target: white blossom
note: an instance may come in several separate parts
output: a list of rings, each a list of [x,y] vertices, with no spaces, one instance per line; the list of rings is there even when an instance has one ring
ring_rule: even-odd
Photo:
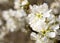
[[[37,41],[35,42],[37,43],[50,43],[49,39],[50,41],[49,37],[50,38],[54,39],[55,38],[57,34],[57,30],[59,29],[59,25],[60,24],[56,23],[56,16],[52,13],[52,9],[49,9],[47,4],[45,3],[41,5],[35,5],[31,6],[30,4],[30,11],[31,9],[29,16],[28,14],[28,18],[29,22],[28,22],[30,26],[32,29],[33,30],[39,33],[37,34],[32,32],[31,35],[32,39]],[[51,43],[55,42],[53,41],[55,40],[51,41]]]
[[[34,31],[40,32],[40,30],[42,30],[42,29],[47,29],[48,28],[48,26],[51,23],[55,21],[52,21],[55,17],[51,14],[51,10],[48,9],[48,5],[45,3],[43,5],[40,5],[40,6],[30,6],[31,14],[28,15],[29,23],[32,28]],[[49,24],[46,24],[45,21],[50,21]],[[34,7],[36,7],[35,9]],[[47,17],[47,20],[46,20]],[[50,18],[50,17],[52,17]],[[43,8],[43,9],[42,9]],[[52,22],[51,21],[52,21]]]
[[[29,3],[28,2],[27,0],[14,0],[14,7],[15,9],[19,9],[23,6]]]
[[[35,5],[37,6],[30,6],[31,14],[28,15],[29,20],[29,24],[31,24],[37,22],[37,20],[44,21],[46,20],[44,19],[51,16],[50,12],[52,11],[50,9],[49,11],[47,4],[45,2],[43,5],[39,6]],[[34,7],[35,7],[35,8],[34,9]]]
[[[22,28],[20,29],[24,29],[25,23],[26,12],[22,9],[20,10],[16,10],[8,9],[10,10],[3,11],[2,14],[3,18],[6,20],[6,24],[7,30],[13,32],[19,29]],[[18,28],[18,29],[17,29],[17,28]]]
[[[32,31],[31,36],[32,41],[33,40],[37,40],[34,42],[39,43],[54,43],[54,42],[53,38],[52,40],[45,36],[43,37],[39,34],[33,33]]]

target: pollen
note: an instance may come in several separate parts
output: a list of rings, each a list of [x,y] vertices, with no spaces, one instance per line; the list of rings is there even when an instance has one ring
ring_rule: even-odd
[[[50,29],[44,30],[46,29],[44,29],[41,31],[44,36],[48,31],[49,33]]]
[[[41,13],[36,13],[36,17],[37,17],[41,19],[43,16],[43,14]]]

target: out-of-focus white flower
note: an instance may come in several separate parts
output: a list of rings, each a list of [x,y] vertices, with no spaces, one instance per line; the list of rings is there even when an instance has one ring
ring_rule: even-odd
[[[8,30],[11,30],[9,31],[14,32],[15,29],[16,31],[16,26],[14,20],[10,18],[7,22],[6,25]]]
[[[3,18],[6,20],[6,24],[7,30],[13,32],[21,28],[22,29],[24,29],[25,23],[26,14],[24,10],[22,9],[18,10],[14,10],[10,9],[9,10],[3,11],[2,14]]]
[[[14,0],[14,7],[15,9],[19,9],[20,7],[20,0]]]
[[[16,14],[16,10],[15,10],[10,9],[6,11],[8,12],[10,16],[14,17]]]
[[[26,0],[15,0],[14,3],[14,8],[17,9],[21,9],[19,8],[25,5],[28,4],[28,1]]]
[[[21,4],[21,5],[25,5],[28,4],[28,0],[20,0]]]
[[[8,20],[10,17],[8,11],[3,11],[2,15],[5,20]]]
[[[16,11],[16,15],[14,15],[18,18],[20,18],[28,15],[26,13],[23,9],[21,9]]]
[[[58,14],[60,9],[60,5],[59,7],[60,3],[60,2],[56,1],[55,3],[54,1],[51,5],[51,8],[54,10],[52,10],[54,14]]]

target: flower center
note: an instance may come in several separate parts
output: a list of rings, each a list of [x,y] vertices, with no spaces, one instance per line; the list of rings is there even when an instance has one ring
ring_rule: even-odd
[[[46,33],[51,31],[49,28],[45,30],[44,28],[41,32],[42,32],[42,35],[45,35]]]
[[[37,17],[41,19],[43,16],[43,14],[41,13],[36,13],[36,17]]]
[[[48,30],[43,30],[41,31],[43,35],[45,35],[47,31]]]

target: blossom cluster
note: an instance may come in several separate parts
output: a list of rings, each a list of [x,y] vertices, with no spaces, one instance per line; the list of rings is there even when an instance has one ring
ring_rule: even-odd
[[[2,40],[6,34],[8,34],[9,32],[14,32],[19,30],[21,30],[21,31],[25,31],[25,25],[26,23],[25,22],[26,22],[26,16],[28,15],[26,13],[23,8],[20,7],[20,5],[19,5],[20,3],[17,2],[24,1],[21,3],[21,6],[22,4],[25,3],[25,0],[19,0],[17,1],[17,0],[14,0],[14,7],[17,10],[9,9],[9,10],[4,10],[1,12],[1,18],[3,18],[3,19],[0,19],[0,26],[1,26],[1,31],[0,32],[2,33],[0,34],[0,39]],[[17,6],[19,6],[17,7]],[[26,3],[27,3],[27,2]],[[16,4],[17,4],[17,5]],[[18,8],[19,7],[19,8]]]
[[[31,38],[34,40],[36,40],[36,43],[54,43],[55,39],[57,35],[57,30],[59,29],[59,25],[60,19],[59,21],[60,17],[59,18],[60,14],[59,16],[54,15],[52,11],[54,10],[51,9],[47,7],[49,6],[45,3],[41,5],[35,5],[31,6],[30,4],[30,14],[28,15],[29,23],[29,24],[33,31],[36,31],[31,33]],[[36,32],[38,33],[35,33]]]
[[[32,5],[28,2],[28,0],[14,0],[14,10],[13,9],[5,10],[2,11],[1,19],[0,19],[0,27],[2,28],[0,29],[1,31],[0,32],[2,33],[0,34],[0,39],[3,39],[5,35],[8,34],[9,32],[14,32],[19,30],[22,30],[22,31],[27,31],[25,30],[26,27],[25,26],[26,26],[26,21],[28,24],[27,24],[28,26],[31,26],[29,27],[29,30],[31,30],[32,31],[30,35],[32,40],[35,40],[36,43],[55,43],[56,40],[57,40],[57,36],[60,35],[59,31],[60,32],[60,14],[58,12],[57,6],[59,8],[59,5],[60,3],[58,3],[56,1],[57,5],[55,3],[52,4],[50,8],[49,5],[46,3],[41,4],[40,5],[38,4],[38,5],[35,5],[36,4]],[[28,10],[27,9],[26,10],[24,9],[25,5],[28,5],[29,8],[28,8]],[[26,11],[28,11],[28,13]],[[53,6],[53,5],[55,5]],[[4,19],[2,20],[2,19]],[[32,30],[31,29],[32,29]]]

